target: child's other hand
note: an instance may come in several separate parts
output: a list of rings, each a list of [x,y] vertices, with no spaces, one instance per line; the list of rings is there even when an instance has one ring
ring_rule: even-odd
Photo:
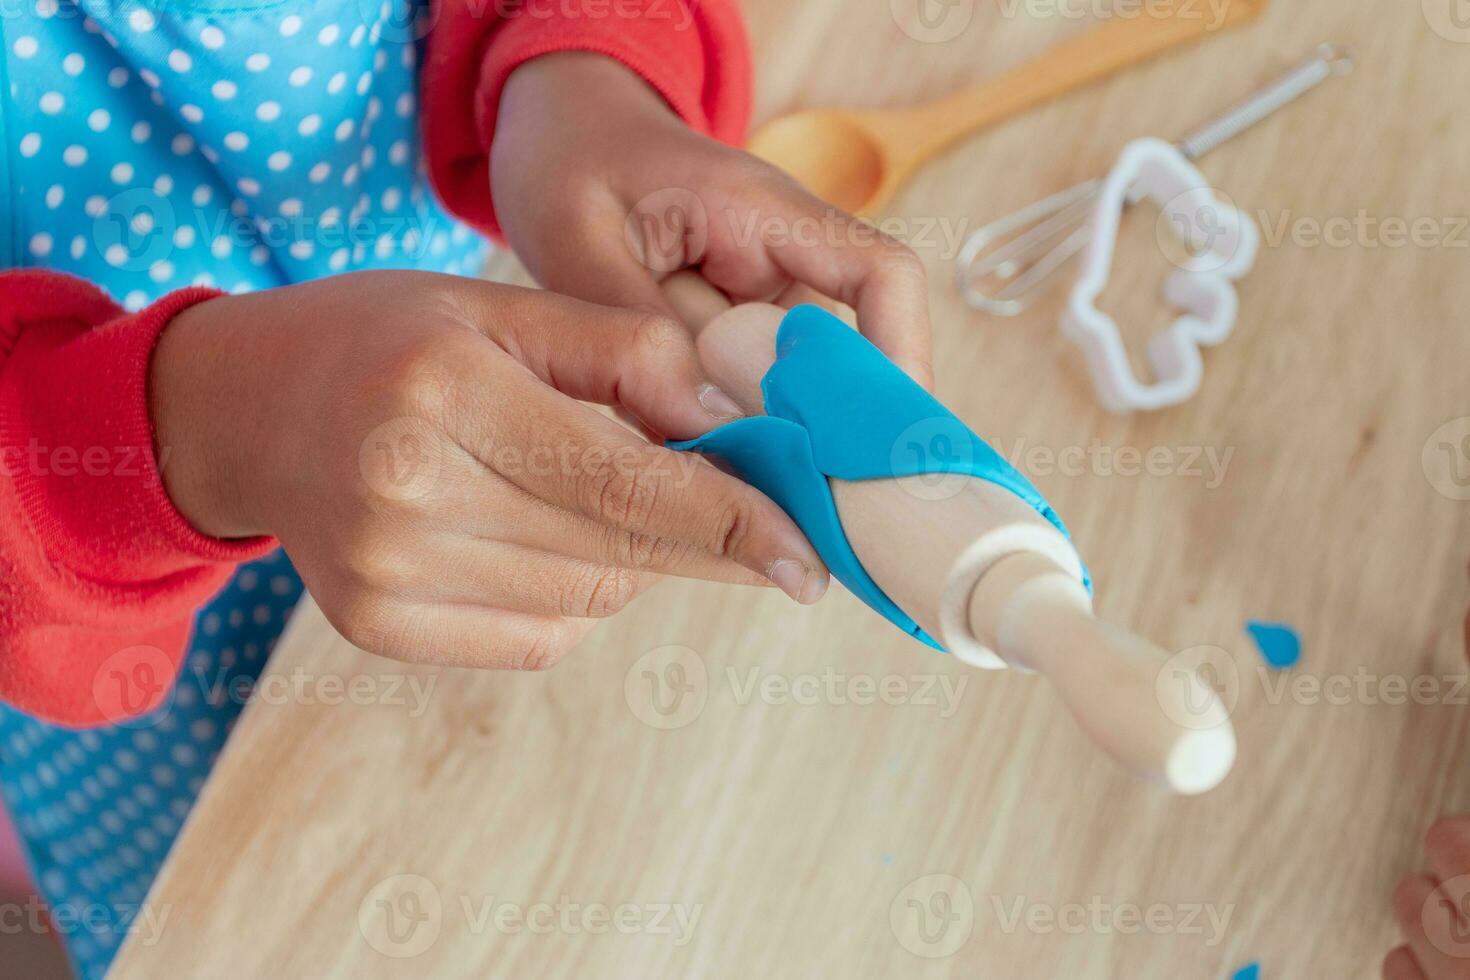
[[[512,73],[503,91],[491,161],[497,215],[510,244],[538,281],[555,291],[618,307],[668,311],[656,283],[678,268],[697,266],[707,280],[736,302],[800,300],[807,289],[855,307],[863,333],[926,386],[932,380],[927,288],[922,263],[907,247],[815,198],[777,168],[690,130],[649,86],[617,61],[596,54],[560,53],[531,60]]]
[[[817,600],[829,580],[824,566],[789,517],[756,490],[694,457],[657,447],[577,400],[617,404],[662,436],[694,438],[739,411],[705,380],[684,326],[656,315],[602,308],[552,294],[427,273],[368,272],[204,302],[178,315],[161,336],[150,375],[150,399],[166,489],[193,526],[219,538],[273,533],[281,540],[323,611],[345,637],[367,650],[405,660],[482,667],[540,668],[553,664],[598,618],[616,612],[662,573],[752,584],[773,582],[804,603]]]
[[[1444,817],[1435,822],[1426,835],[1428,873],[1409,875],[1400,882],[1393,895],[1393,909],[1406,943],[1390,952],[1383,965],[1383,980],[1470,980],[1470,815]]]

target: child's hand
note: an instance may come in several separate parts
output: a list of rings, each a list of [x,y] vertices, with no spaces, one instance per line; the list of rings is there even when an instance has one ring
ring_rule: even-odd
[[[739,412],[723,393],[708,384],[682,325],[650,314],[600,308],[555,295],[428,273],[369,272],[203,303],[179,314],[162,335],[152,366],[149,394],[167,491],[197,529],[219,537],[278,535],[325,614],[345,637],[367,650],[406,660],[489,667],[538,668],[552,665],[600,617],[616,612],[661,573],[755,584],[771,581],[802,602],[816,602],[829,580],[824,566],[792,521],[761,493],[693,457],[656,447],[575,399],[620,405],[660,435],[695,437]]]
[[[1410,875],[1401,880],[1393,896],[1393,909],[1407,943],[1388,954],[1383,966],[1383,980],[1470,980],[1470,815],[1441,817],[1425,834],[1429,874]],[[1466,616],[1463,631],[1466,653],[1470,657],[1470,612]]]
[[[1470,980],[1470,816],[1441,817],[1426,834],[1427,874],[1410,875],[1400,882],[1393,896],[1393,909],[1407,943],[1388,954],[1383,966],[1384,980]]]
[[[535,58],[512,73],[502,94],[491,162],[497,214],[507,239],[533,275],[550,289],[612,306],[666,310],[656,281],[681,267],[698,266],[707,280],[737,302],[794,299],[804,287],[855,307],[863,332],[923,384],[931,380],[927,286],[922,264],[908,248],[814,198],[783,173],[753,157],[695,133],[673,114],[657,93],[621,64],[596,54],[566,53]]]

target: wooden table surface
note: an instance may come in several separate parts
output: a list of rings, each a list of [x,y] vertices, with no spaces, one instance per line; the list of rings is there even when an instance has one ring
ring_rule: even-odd
[[[1268,978],[1371,977],[1396,935],[1387,900],[1396,877],[1421,863],[1421,835],[1436,813],[1470,806],[1470,716],[1459,637],[1470,545],[1470,328],[1469,191],[1470,30],[1456,28],[1454,0],[1378,4],[1279,0],[1263,20],[1048,106],[971,141],[932,166],[890,207],[931,268],[941,397],[1025,468],[1070,522],[1097,577],[1100,612],[1176,650],[1212,645],[1230,653],[1220,675],[1239,692],[1240,763],[1225,787],[1199,800],[1174,800],[1118,771],[1090,745],[1039,679],[971,672],[904,639],[844,593],[802,610],[779,596],[671,581],[599,630],[558,670],[537,676],[406,669],[350,649],[308,603],[297,615],[268,670],[307,679],[368,677],[376,704],[261,701],[249,707],[149,898],[170,913],[159,941],[125,948],[114,977],[763,977],[1216,978],[1259,959]],[[1262,221],[1267,246],[1243,289],[1242,325],[1227,345],[1208,354],[1204,390],[1188,406],[1123,420],[1098,409],[1077,353],[1056,335],[1057,300],[1012,323],[967,311],[951,285],[951,236],[1106,168],[1128,138],[1178,134],[1330,39],[1355,49],[1359,69],[1204,161],[1206,175]],[[817,103],[901,105],[998,72],[1089,26],[1093,3],[957,2],[923,42],[904,33],[884,0],[747,0],[759,68],[759,116]],[[1108,303],[1149,327],[1167,321],[1154,297],[1164,270],[1148,214],[1131,220]],[[1242,627],[1249,618],[1292,623],[1305,637],[1305,662],[1292,675],[1265,675]]]

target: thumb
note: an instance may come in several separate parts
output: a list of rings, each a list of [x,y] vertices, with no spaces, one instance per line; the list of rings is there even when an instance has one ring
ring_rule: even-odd
[[[744,414],[736,403],[710,380],[699,361],[692,336],[677,319],[668,313],[600,306],[542,291],[517,290],[512,299],[513,310],[501,309],[490,317],[492,339],[541,380],[572,398],[623,408],[658,436],[677,440],[692,439]],[[494,294],[503,304],[507,294],[498,290]]]

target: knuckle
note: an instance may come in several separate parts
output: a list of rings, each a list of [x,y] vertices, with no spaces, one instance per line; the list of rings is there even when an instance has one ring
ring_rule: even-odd
[[[885,235],[882,240],[883,250],[879,259],[881,267],[885,274],[920,282],[927,281],[927,271],[922,259],[912,248],[905,244]]]
[[[656,362],[688,356],[693,351],[693,342],[687,329],[674,318],[660,313],[647,313],[640,316],[633,327],[634,346],[638,356]]]
[[[352,589],[334,602],[322,601],[322,608],[324,615],[341,636],[354,646],[374,654],[386,655],[390,653],[393,630],[390,626],[387,600],[379,594],[366,589]]]
[[[621,532],[615,532],[611,551],[615,564],[629,568],[644,569],[666,568],[674,564],[685,551],[687,546],[677,540],[656,535]]]
[[[755,517],[753,508],[749,501],[739,497],[734,497],[718,508],[713,551],[717,556],[735,559],[743,553],[747,546],[753,529]]]
[[[592,468],[586,479],[589,506],[592,512],[615,525],[637,532],[648,525],[661,502],[662,492],[656,476],[640,466],[627,464],[626,460],[611,457]]]
[[[517,671],[536,672],[548,670],[560,663],[571,646],[569,632],[562,626],[547,626],[531,630],[511,653],[509,668]]]
[[[447,397],[455,386],[458,367],[463,361],[459,353],[463,340],[453,331],[446,333],[428,332],[406,339],[384,357],[381,382],[392,395],[401,413],[436,418],[441,416]]]
[[[636,573],[629,569],[606,566],[586,565],[579,573],[573,586],[567,614],[581,618],[604,618],[618,612],[630,602],[636,593],[637,581]]]
[[[340,569],[360,591],[378,589],[402,582],[408,573],[406,562],[375,534],[358,534],[350,536],[343,545],[340,560]]]

